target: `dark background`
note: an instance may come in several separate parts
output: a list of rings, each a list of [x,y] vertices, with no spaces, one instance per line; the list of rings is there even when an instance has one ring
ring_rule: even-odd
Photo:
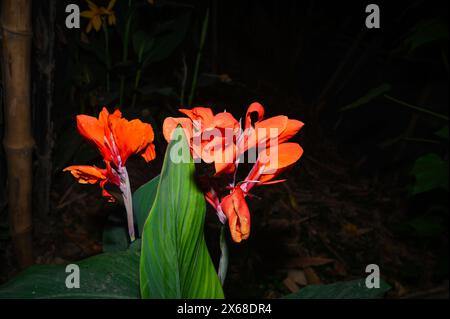
[[[97,115],[104,104],[111,110],[119,104],[120,77],[125,79],[124,101],[120,107],[127,118],[139,118],[152,124],[156,134],[157,159],[148,165],[138,157],[129,161],[133,190],[160,172],[165,146],[161,126],[166,116],[179,116],[180,99],[183,72],[187,72],[186,97],[190,91],[205,13],[209,7],[209,25],[192,106],[211,106],[215,112],[226,110],[241,118],[251,102],[258,101],[266,107],[267,116],[282,114],[304,121],[306,127],[293,139],[304,147],[304,156],[287,175],[287,183],[260,188],[254,193],[259,197],[248,201],[252,215],[252,236],[243,244],[231,244],[230,268],[225,288],[227,297],[253,297],[276,298],[301,288],[306,284],[327,283],[363,277],[366,265],[374,263],[380,266],[382,277],[393,287],[388,297],[448,296],[448,120],[410,107],[416,106],[448,117],[448,5],[446,1],[377,1],[381,11],[381,29],[366,29],[365,24],[367,1],[157,1],[132,0],[143,4],[132,26],[133,32],[144,31],[158,39],[171,33],[169,44],[161,49],[161,57],[143,66],[131,44],[127,61],[122,61],[122,31],[127,10],[125,1],[118,0],[114,9],[119,22],[111,30],[111,91],[106,93],[104,77],[107,67],[103,55],[103,31],[84,33],[87,20],[82,18],[81,30],[69,30],[64,26],[66,4],[77,2],[83,11],[87,6],[84,1],[35,1],[33,9],[33,128],[36,144],[34,202],[34,251],[36,263],[64,263],[100,253],[102,249],[102,232],[111,216],[121,219],[123,208],[102,199],[98,186],[79,185],[61,169],[72,164],[93,164],[101,161],[94,149],[82,141],[75,129],[75,116],[79,113]],[[0,282],[4,282],[18,271],[8,233],[4,153],[0,150]],[[219,224],[213,210],[208,210],[206,233],[213,260],[218,260],[219,251],[217,240]],[[143,71],[138,90],[133,87],[138,69]],[[188,16],[186,23],[177,24],[184,15]],[[0,138],[3,130],[3,120],[0,114]],[[175,21],[167,30],[160,26]],[[106,7],[107,1],[95,1]],[[54,66],[49,76],[45,71]],[[444,134],[435,134],[446,127]]]

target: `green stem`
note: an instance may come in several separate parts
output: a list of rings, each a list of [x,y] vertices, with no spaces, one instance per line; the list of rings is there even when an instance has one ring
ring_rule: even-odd
[[[386,95],[383,96],[387,99],[397,103],[404,106],[415,110],[420,112],[425,113],[444,120],[448,121],[449,119],[448,117],[442,114],[437,113],[421,107],[413,105],[403,101],[397,99],[389,95],[384,94]]]
[[[428,139],[422,138],[403,138],[404,140],[412,142],[426,143],[435,144],[440,144],[440,142],[435,140]]]
[[[136,73],[134,86],[134,90],[133,95],[131,108],[135,109],[134,108],[136,103],[137,97],[137,91],[140,81],[142,73],[142,61],[144,50],[145,45],[142,45],[139,51],[138,56],[138,63],[139,67]]]
[[[133,16],[133,12],[129,12],[131,13],[128,15],[125,29],[124,38],[122,57],[122,63],[126,63],[128,59],[129,38],[132,18]],[[124,97],[125,79],[125,76],[121,74],[120,79],[120,104],[122,107],[123,103]],[[131,6],[131,0],[130,0],[128,4],[130,8]]]
[[[202,55],[203,48],[206,40],[207,30],[208,30],[209,12],[209,8],[208,8],[204,19],[202,27],[200,43],[199,48],[197,54],[196,61],[193,78],[188,103],[189,106],[192,106],[193,99],[195,94],[197,84],[199,68]]]
[[[132,102],[132,108],[134,108],[136,103],[137,98],[137,94],[136,92],[138,88],[142,72],[142,68],[139,68],[136,74],[135,82],[134,87],[133,97]]]
[[[218,274],[220,281],[223,287],[223,285],[226,277],[228,266],[229,258],[228,247],[226,242],[225,233],[225,225],[221,225],[220,239],[220,243],[221,255],[219,263]]]
[[[105,39],[105,45],[106,65],[107,68],[106,73],[106,88],[107,92],[110,92],[110,71],[111,65],[109,47],[109,37],[107,24],[105,18],[102,18],[102,23]]]
[[[183,63],[183,76],[182,80],[181,87],[180,99],[179,104],[181,108],[184,106],[185,93],[186,89],[186,85],[188,72],[187,67],[186,58],[184,54],[183,55],[182,61]]]

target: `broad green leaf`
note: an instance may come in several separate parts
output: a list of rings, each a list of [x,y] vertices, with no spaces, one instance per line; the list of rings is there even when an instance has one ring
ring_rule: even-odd
[[[138,231],[139,237],[142,235],[142,231],[146,220],[152,207],[155,198],[160,176],[158,175],[151,180],[140,187],[134,192],[133,197],[133,208],[134,218],[136,223],[138,227]]]
[[[119,226],[107,225],[104,230],[102,238],[103,252],[113,252],[124,251],[128,249],[129,243],[129,237],[127,229],[125,226]]]
[[[341,282],[325,285],[313,285],[307,286],[297,292],[283,297],[286,299],[375,299],[382,298],[387,291],[392,288],[387,283],[380,279],[380,288],[367,288],[364,279],[345,282]]]
[[[139,242],[137,241],[131,245],[129,250],[116,253],[105,253],[74,263],[78,265],[80,270],[80,288],[74,288],[70,289],[65,286],[66,279],[69,274],[65,272],[66,265],[36,265],[29,268],[18,275],[2,286],[0,288],[0,299],[5,298],[35,298],[39,299],[66,298],[92,298],[96,299],[111,298],[139,298]]]
[[[382,95],[391,89],[391,85],[387,83],[384,83],[380,86],[372,89],[364,96],[360,98],[354,102],[340,109],[340,111],[345,111],[359,107],[366,104],[370,102],[374,99]]]
[[[223,292],[215,269],[206,246],[203,230],[206,206],[202,192],[198,189],[194,179],[194,166],[184,134],[181,128],[177,128],[174,135],[177,139],[172,140],[167,149],[158,187],[156,197],[143,231],[140,267],[141,294],[143,298],[224,298]]]
[[[445,161],[439,157],[437,154],[431,153],[418,158],[415,162],[412,170],[412,174],[415,178],[415,182],[412,189],[412,193],[413,195],[421,193],[432,190],[438,188],[443,188],[448,190],[449,178],[448,174],[449,172],[448,161]]]

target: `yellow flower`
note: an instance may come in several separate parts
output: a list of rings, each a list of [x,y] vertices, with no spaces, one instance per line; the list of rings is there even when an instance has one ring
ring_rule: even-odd
[[[107,15],[108,24],[113,26],[116,22],[116,18],[113,10],[111,9],[114,7],[116,0],[110,0],[109,4],[108,4],[107,8],[103,7],[98,7],[96,4],[89,0],[86,0],[88,4],[89,10],[81,12],[81,16],[90,19],[90,20],[87,26],[86,31],[88,33],[92,30],[92,26],[96,31],[99,31],[101,27],[102,23],[102,17]]]

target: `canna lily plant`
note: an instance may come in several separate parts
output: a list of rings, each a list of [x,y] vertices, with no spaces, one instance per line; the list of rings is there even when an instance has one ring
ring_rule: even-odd
[[[110,297],[113,290],[117,295],[133,298],[174,298],[178,299],[205,298],[224,298],[223,286],[228,266],[228,252],[224,232],[229,227],[232,240],[238,243],[249,238],[251,230],[251,214],[246,200],[252,196],[253,187],[282,182],[277,177],[297,162],[302,155],[302,148],[296,143],[288,142],[302,127],[303,123],[283,115],[264,119],[264,108],[257,102],[248,107],[245,118],[238,121],[228,112],[214,113],[210,108],[200,107],[180,110],[186,117],[164,119],[163,135],[169,141],[160,174],[139,188],[132,195],[126,164],[131,155],[140,155],[148,162],[155,159],[154,134],[151,126],[138,120],[125,120],[118,109],[111,113],[104,107],[98,117],[77,115],[77,127],[79,132],[87,141],[96,146],[103,159],[104,167],[77,165],[65,168],[82,184],[99,184],[103,195],[111,202],[116,198],[105,188],[106,184],[116,185],[120,190],[126,209],[129,236],[133,242],[123,250],[123,246],[116,251],[109,250],[80,262],[79,265],[91,284],[69,291],[60,284],[60,274],[65,276],[65,272],[48,271],[45,267],[24,276],[3,289],[3,293],[16,289],[29,298],[80,296]],[[207,202],[213,207],[221,223],[220,248],[222,252],[217,270],[210,256],[204,235],[204,225]],[[202,175],[195,164],[200,162],[210,164],[214,171]],[[238,174],[248,162],[251,166],[246,175]],[[140,239],[135,240],[134,215]],[[257,121],[251,121],[254,114]]]
[[[110,201],[115,201],[114,197],[105,189],[105,184],[110,183],[119,187],[125,206],[127,215],[128,231],[131,241],[135,241],[134,223],[133,219],[131,187],[126,166],[127,159],[134,154],[141,155],[148,162],[155,158],[155,148],[153,143],[154,133],[150,124],[144,123],[137,119],[129,121],[123,118],[121,112],[116,109],[111,115],[106,108],[103,108],[98,118],[86,115],[77,115],[77,128],[80,134],[88,141],[96,146],[103,158],[105,164],[105,168],[101,168],[94,166],[83,165],[69,166],[63,170],[68,171],[76,178],[79,183],[86,184],[99,184],[102,190],[102,195]]]

